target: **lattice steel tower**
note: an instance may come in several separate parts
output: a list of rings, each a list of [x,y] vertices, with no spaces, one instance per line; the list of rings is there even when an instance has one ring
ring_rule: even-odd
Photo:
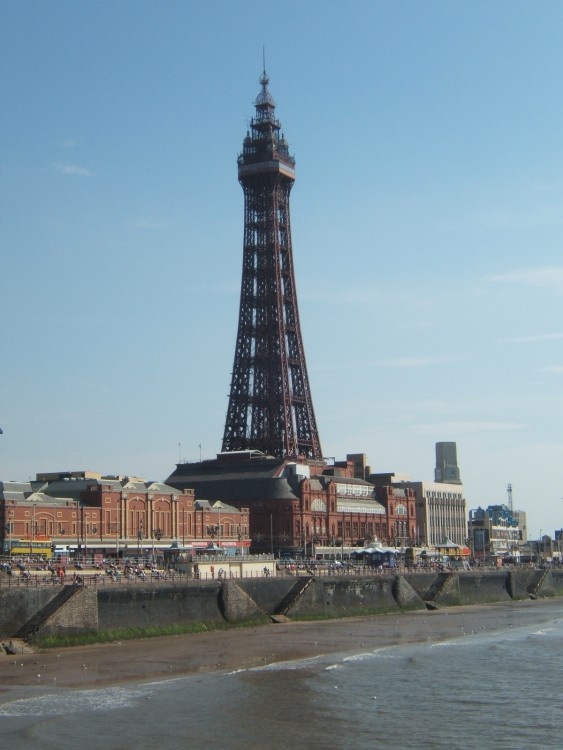
[[[244,140],[242,153],[238,158],[238,178],[244,193],[244,246],[239,321],[229,403],[222,447],[223,452],[256,449],[280,458],[304,456],[310,459],[322,459],[322,453],[312,403],[299,320],[292,254],[289,197],[295,178],[295,163],[275,115],[275,103],[268,89],[269,78],[264,70],[260,80],[261,90],[255,102],[256,113]]]

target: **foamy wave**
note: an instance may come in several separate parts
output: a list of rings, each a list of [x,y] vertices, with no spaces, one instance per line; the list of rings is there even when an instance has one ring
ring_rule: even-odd
[[[114,687],[107,687],[102,689],[67,692],[20,699],[0,705],[0,717],[35,716],[33,717],[61,715],[76,712],[90,712],[115,710],[134,705],[141,698],[146,695],[145,691]]]
[[[343,658],[343,663],[354,662],[360,662],[364,661],[368,659],[372,659],[376,655],[375,652],[366,652],[364,653],[356,654],[349,656]]]
[[[307,659],[301,659],[297,660],[276,662],[255,667],[249,668],[247,672],[275,671],[303,669],[309,667],[315,663],[318,662],[321,656],[315,656]]]

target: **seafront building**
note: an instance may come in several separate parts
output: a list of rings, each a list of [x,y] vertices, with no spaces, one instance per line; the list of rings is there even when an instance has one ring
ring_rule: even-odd
[[[469,543],[474,559],[481,560],[492,558],[510,558],[516,560],[520,559],[523,540],[518,520],[507,505],[492,505],[484,509],[480,507],[469,512],[468,530],[469,534]]]
[[[251,546],[253,552],[270,552],[281,555],[311,555],[316,548],[362,546],[366,541],[379,540],[385,545],[413,543],[415,528],[415,500],[413,491],[390,488],[375,488],[370,482],[354,477],[352,461],[329,465],[271,457],[256,451],[218,453],[217,458],[200,462],[179,464],[166,482],[179,490],[192,488],[196,495],[216,496],[237,507],[243,504],[249,509]]]
[[[416,546],[440,546],[447,538],[457,545],[463,546],[467,545],[467,517],[466,502],[461,484],[449,484],[441,482],[412,481],[408,475],[392,473],[370,474],[370,481],[377,486],[390,486],[395,488],[408,489],[414,493],[416,506],[416,529],[415,534]]]
[[[511,512],[513,519],[517,522],[518,528],[520,532],[520,536],[522,543],[526,543],[528,539],[527,516],[526,512],[520,509],[516,509],[512,508]]]
[[[131,557],[162,556],[164,551],[172,547],[197,550],[215,546],[241,553],[249,548],[249,508],[235,508],[219,500],[196,499],[192,489],[181,491],[162,482],[148,482],[140,478],[107,476],[90,472],[75,472],[39,474],[34,482],[0,482],[0,516],[3,532],[1,539],[4,553],[23,554],[39,554],[51,551],[71,556],[99,556]]]

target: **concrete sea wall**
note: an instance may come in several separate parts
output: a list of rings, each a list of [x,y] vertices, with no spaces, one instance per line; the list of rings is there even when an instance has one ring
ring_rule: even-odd
[[[196,584],[171,585],[163,584],[137,587],[115,586],[99,589],[97,593],[98,611],[98,626],[100,630],[105,631],[127,628],[137,628],[160,627],[185,623],[205,622],[210,624],[225,622],[218,604],[221,582],[210,582],[202,585]]]
[[[482,604],[548,596],[563,596],[563,571],[559,570],[485,571],[464,572],[416,573],[402,575],[313,577],[309,576],[219,580],[206,582],[167,583],[94,587],[0,588],[0,638],[21,637],[31,639],[38,635],[113,631],[125,628],[152,628],[203,623],[212,627],[219,624],[263,623],[283,619],[333,618],[472,604]]]

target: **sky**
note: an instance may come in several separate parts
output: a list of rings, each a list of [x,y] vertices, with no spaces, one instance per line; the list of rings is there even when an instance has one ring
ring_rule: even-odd
[[[514,508],[525,510],[532,539],[563,526],[563,3],[548,0],[386,1],[253,0],[74,2],[67,0],[2,0],[0,7],[0,207],[0,480],[28,480],[41,471],[87,470],[164,480],[179,461],[214,457],[221,448],[235,345],[242,264],[243,198],[235,167],[258,91],[264,51],[278,117],[296,160],[297,177],[291,199],[292,237],[300,316],[315,413],[324,455],[341,460],[349,453],[366,453],[373,472],[405,472],[414,480],[434,481],[435,442],[455,441],[468,509],[508,502],[507,487],[511,483]]]

